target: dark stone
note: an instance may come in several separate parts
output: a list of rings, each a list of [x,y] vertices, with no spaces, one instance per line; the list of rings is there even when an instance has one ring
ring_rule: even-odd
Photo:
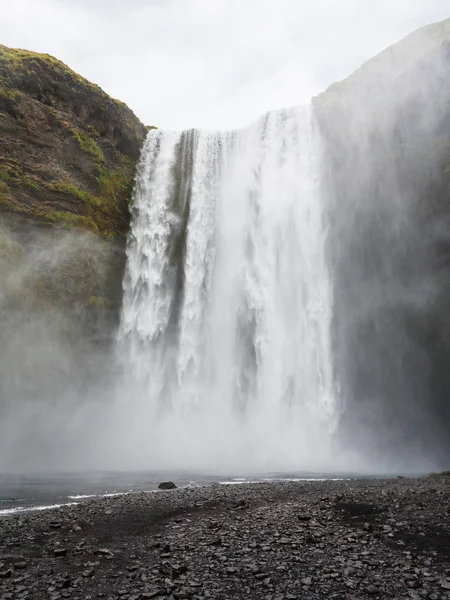
[[[166,482],[162,482],[158,485],[158,489],[165,490],[172,490],[177,488],[177,487],[173,482],[169,481],[164,481]]]
[[[99,548],[95,550],[95,553],[101,556],[111,557],[114,555],[112,551],[110,549],[104,548]]]

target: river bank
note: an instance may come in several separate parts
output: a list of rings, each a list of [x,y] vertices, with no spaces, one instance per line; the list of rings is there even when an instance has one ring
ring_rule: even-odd
[[[0,599],[7,600],[19,598],[32,600],[69,598],[75,600],[100,598],[138,600],[162,597],[178,599],[188,598],[293,600],[303,598],[361,599],[366,598],[450,598],[450,528],[448,522],[450,477],[442,476],[419,479],[367,480],[311,482],[278,482],[224,486],[216,485],[154,493],[134,493],[124,496],[91,500],[75,506],[13,516],[0,520]]]

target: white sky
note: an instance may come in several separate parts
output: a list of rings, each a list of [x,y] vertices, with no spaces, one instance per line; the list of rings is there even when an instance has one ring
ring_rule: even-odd
[[[127,103],[145,124],[172,129],[196,127],[213,128],[230,128],[246,125],[268,109],[308,102],[311,96],[323,90],[331,83],[348,75],[363,62],[418,27],[450,16],[450,0],[0,0],[0,44],[52,54],[115,97]]]

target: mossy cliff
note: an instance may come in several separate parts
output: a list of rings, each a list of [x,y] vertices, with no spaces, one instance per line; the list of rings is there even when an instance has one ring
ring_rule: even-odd
[[[78,75],[61,62],[49,56],[0,46],[0,205],[3,212],[15,213],[42,223],[69,227],[82,227],[107,238],[124,237],[128,227],[128,209],[135,166],[147,129],[124,104],[111,98],[99,88]]]
[[[369,61],[348,78],[335,84],[314,99],[313,104],[324,144],[324,190],[328,200],[329,238],[329,259],[332,266],[334,299],[333,339],[342,395],[347,406],[344,421],[348,426],[349,438],[362,448],[373,431],[373,453],[388,447],[408,455],[413,447],[424,457],[428,448],[441,447],[444,464],[450,453],[450,55],[450,23],[449,19],[418,30]]]
[[[121,299],[121,281],[124,262],[124,244],[129,225],[129,208],[136,164],[147,129],[126,105],[111,98],[97,86],[84,79],[52,56],[0,46],[0,275],[1,285],[0,310],[3,316],[19,309],[29,313],[51,314],[54,310],[67,321],[68,329],[79,329],[98,320],[96,315],[114,314],[116,321]]]

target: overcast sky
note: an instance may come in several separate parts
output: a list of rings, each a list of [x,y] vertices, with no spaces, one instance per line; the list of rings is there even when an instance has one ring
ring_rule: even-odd
[[[52,54],[115,97],[127,103],[145,124],[174,129],[195,127],[230,128],[247,124],[268,109],[308,102],[311,96],[323,90],[331,83],[348,75],[363,62],[418,27],[450,16],[450,0],[0,0],[0,44]]]

